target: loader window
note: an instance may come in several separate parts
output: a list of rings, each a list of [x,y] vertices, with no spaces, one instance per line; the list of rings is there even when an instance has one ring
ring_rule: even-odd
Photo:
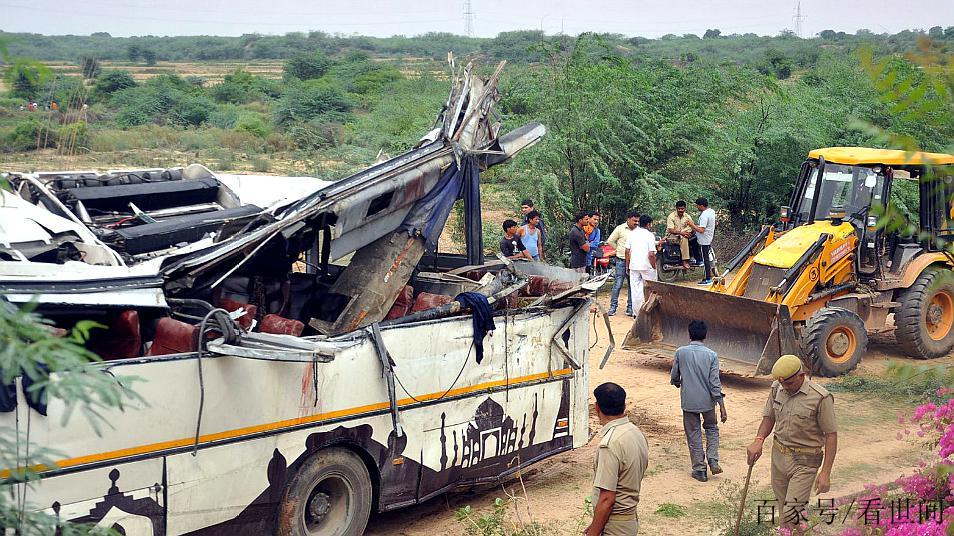
[[[828,163],[825,168],[817,206],[815,212],[815,220],[826,219],[831,208],[835,206],[843,206],[849,216],[859,213],[871,205],[872,201],[880,201],[883,184],[883,176],[876,173],[873,169],[859,166],[850,166]],[[818,171],[816,167],[811,173],[808,185],[799,207],[799,214],[801,221],[807,221],[815,193]]]

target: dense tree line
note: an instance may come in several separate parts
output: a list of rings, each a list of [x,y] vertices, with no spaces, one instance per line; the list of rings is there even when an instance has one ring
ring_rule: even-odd
[[[0,32],[0,37],[8,40],[12,56],[26,56],[45,61],[80,61],[83,57],[154,64],[158,61],[182,61],[286,59],[302,53],[322,52],[332,55],[355,50],[373,55],[413,57],[441,60],[451,51],[460,56],[478,54],[492,58],[521,62],[541,61],[545,57],[539,45],[570,45],[575,38],[563,35],[548,35],[536,30],[502,32],[493,38],[470,38],[448,33],[434,32],[412,37],[401,36],[379,37],[333,35],[323,32],[292,32],[281,35],[246,34],[238,37],[194,36],[159,37],[155,36],[117,37],[101,32],[86,36],[69,35],[49,36],[36,34]],[[703,59],[751,64],[762,63],[787,62],[794,68],[810,65],[824,47],[854,48],[861,42],[876,44],[883,53],[896,53],[915,50],[918,37],[925,36],[954,45],[954,27],[935,26],[927,30],[906,30],[893,35],[879,34],[863,29],[853,34],[825,29],[814,39],[798,39],[790,30],[773,37],[750,34],[723,35],[719,29],[708,29],[702,37],[692,34],[678,36],[670,34],[656,40],[618,34],[601,34],[601,39],[623,56],[662,59],[687,63]]]

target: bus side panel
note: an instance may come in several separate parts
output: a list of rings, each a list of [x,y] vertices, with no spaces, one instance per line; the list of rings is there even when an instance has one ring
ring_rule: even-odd
[[[45,513],[78,523],[87,523],[102,527],[120,527],[127,536],[160,536],[166,534],[164,459],[156,458],[45,478],[29,487],[27,498],[30,503],[42,508],[46,507]]]
[[[512,473],[521,467],[550,455],[567,450],[572,446],[572,438],[565,427],[561,427],[561,410],[568,408],[570,401],[567,381],[554,381],[492,394],[475,400],[469,399],[443,404],[440,408],[440,426],[425,433],[422,453],[424,468],[421,480],[421,500],[454,486],[493,481],[503,475]],[[425,412],[427,407],[413,412]]]
[[[169,488],[169,534],[221,535],[230,534],[266,534],[274,529],[277,512],[287,480],[305,463],[310,463],[313,456],[320,456],[320,450],[333,445],[344,446],[359,453],[372,464],[371,473],[380,471],[381,461],[387,457],[387,433],[391,419],[386,414],[353,419],[342,423],[280,433],[199,450],[195,457],[190,452],[169,457],[168,468],[171,484]],[[416,488],[416,473],[389,479]],[[376,430],[382,431],[382,437],[376,437]]]

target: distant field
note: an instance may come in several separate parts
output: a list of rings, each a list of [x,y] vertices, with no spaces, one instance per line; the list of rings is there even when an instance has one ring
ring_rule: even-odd
[[[203,85],[210,86],[221,82],[226,75],[238,69],[242,69],[252,74],[274,79],[282,79],[284,60],[236,60],[230,61],[186,62],[169,62],[161,61],[151,66],[136,63],[117,61],[100,61],[103,70],[119,70],[128,71],[138,82],[163,74],[173,74],[184,77],[197,76],[205,80]],[[438,79],[447,79],[448,74],[444,64],[425,58],[406,57],[397,59],[391,58],[376,60],[392,63],[408,78],[415,78],[426,72]],[[56,73],[71,76],[81,76],[81,66],[74,62],[57,61],[45,63]],[[0,90],[4,90],[3,84],[0,80]]]
[[[121,70],[128,71],[138,81],[143,81],[161,74],[175,74],[181,76],[198,76],[204,78],[206,85],[211,85],[221,82],[224,76],[238,69],[243,69],[252,74],[275,79],[281,79],[283,60],[254,60],[250,61],[170,62],[159,62],[155,65],[149,66],[138,63],[111,61],[101,61],[102,70]],[[48,62],[47,65],[57,73],[66,75],[81,76],[81,66],[71,62]]]

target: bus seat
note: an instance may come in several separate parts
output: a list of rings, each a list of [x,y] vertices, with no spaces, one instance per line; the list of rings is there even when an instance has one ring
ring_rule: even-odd
[[[163,316],[158,322],[152,344],[146,354],[148,356],[155,356],[182,353],[195,352],[198,348],[198,326]]]
[[[304,323],[298,320],[286,318],[275,314],[269,314],[264,316],[259,326],[259,331],[263,333],[278,334],[284,334],[296,336],[300,336],[304,329]]]

